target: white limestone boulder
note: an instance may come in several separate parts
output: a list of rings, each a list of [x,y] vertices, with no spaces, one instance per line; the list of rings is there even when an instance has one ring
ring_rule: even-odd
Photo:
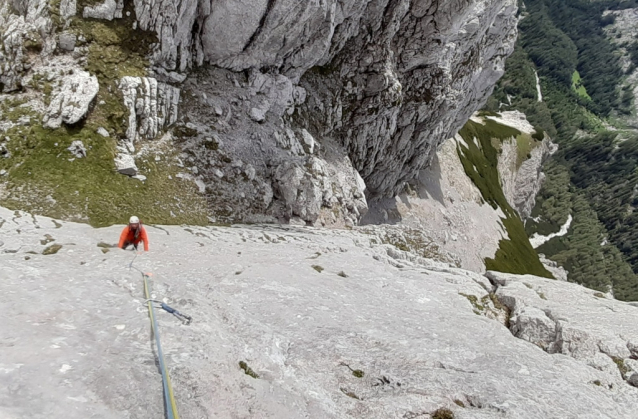
[[[44,125],[49,128],[56,128],[60,127],[62,123],[69,124],[74,124],[78,122],[86,116],[90,105],[95,98],[99,90],[99,85],[97,77],[85,71],[79,70],[75,70],[73,74],[65,75],[59,82],[52,95],[51,101],[44,117]]]

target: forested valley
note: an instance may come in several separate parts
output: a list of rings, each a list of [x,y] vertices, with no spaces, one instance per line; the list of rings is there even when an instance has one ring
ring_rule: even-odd
[[[537,249],[569,271],[569,280],[604,291],[612,289],[617,299],[638,300],[638,179],[638,127],[632,126],[629,116],[636,114],[636,107],[631,76],[638,65],[638,39],[622,43],[612,41],[621,35],[615,27],[615,11],[638,7],[638,1],[528,0],[520,4],[519,40],[514,53],[507,61],[505,73],[485,108],[489,111],[518,110],[524,112],[533,125],[545,131],[561,147],[544,169],[547,177],[531,219],[526,220],[526,229],[529,235],[557,232],[571,214],[573,221],[567,235],[550,240]],[[535,71],[539,77],[542,96],[541,101],[537,91]]]

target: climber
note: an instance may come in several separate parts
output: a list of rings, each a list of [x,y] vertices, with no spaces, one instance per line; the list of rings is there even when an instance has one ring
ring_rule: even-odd
[[[148,237],[145,229],[137,216],[131,216],[129,220],[129,224],[124,228],[120,236],[118,247],[122,249],[126,249],[129,245],[133,246],[134,250],[137,250],[138,245],[142,240],[144,243],[144,250],[147,251],[149,250],[149,246]]]

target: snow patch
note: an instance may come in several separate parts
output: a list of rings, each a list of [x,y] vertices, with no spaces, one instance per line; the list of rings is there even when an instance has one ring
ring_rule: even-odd
[[[526,116],[522,112],[516,111],[505,111],[501,112],[499,116],[486,116],[485,118],[492,120],[500,124],[512,127],[526,134],[531,134],[535,133],[534,127],[527,121]]]
[[[573,219],[571,214],[570,214],[564,225],[560,228],[559,232],[550,234],[546,236],[538,235],[537,233],[533,234],[530,240],[531,245],[535,248],[539,247],[543,244],[555,237],[560,237],[566,235]]]
[[[537,97],[538,102],[542,102],[543,100],[542,94],[539,77],[537,72],[535,69],[534,72],[536,81]]]

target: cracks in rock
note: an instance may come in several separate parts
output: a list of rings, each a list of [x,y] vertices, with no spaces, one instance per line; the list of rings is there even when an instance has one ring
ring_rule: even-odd
[[[268,2],[265,10],[256,29],[251,36],[243,48],[241,52],[246,52],[253,44],[261,33],[266,22],[266,20],[274,6],[277,0],[268,0]]]
[[[466,407],[470,408],[479,409],[491,410],[495,413],[501,414],[505,414],[507,412],[502,407],[496,406],[490,402],[485,403],[485,402],[481,400],[480,396],[474,395],[470,395],[464,394],[464,396],[466,403],[464,403],[460,400],[456,399],[454,403],[462,407]],[[464,405],[462,406],[457,402],[460,402]]]
[[[117,287],[122,289],[126,291],[132,298],[137,299],[138,297],[135,293],[135,287],[132,283],[125,280],[126,279],[118,278],[108,278],[109,283],[110,282]]]
[[[165,235],[170,235],[170,232],[164,228],[160,226],[156,225],[147,225],[149,226],[163,231],[167,234]]]
[[[427,11],[425,16],[432,17],[432,21],[431,22],[434,27],[435,31],[435,32],[439,33],[440,31],[438,27],[438,24],[436,20],[435,15],[438,11],[440,5],[439,4],[439,0],[434,0],[430,8]]]
[[[404,0],[390,0],[387,4],[382,15],[384,17],[381,28],[381,31],[384,32],[390,27],[392,22],[396,19],[400,19],[398,15],[399,10],[400,6],[404,5]],[[408,12],[408,8],[404,8],[403,13],[403,17]]]
[[[203,50],[203,46],[201,38],[201,34],[203,25],[203,19],[196,19],[193,24],[191,31],[191,41],[193,44],[192,46],[195,52]]]
[[[597,357],[601,354],[609,357],[618,368],[622,381],[629,385],[634,385],[632,378],[638,371],[633,371],[625,361],[629,359],[636,360],[638,355],[633,352],[631,342],[621,336],[617,336],[625,343],[631,355],[627,357],[615,355],[614,350],[610,350],[602,339],[591,335],[589,331],[575,327],[565,329],[568,319],[558,316],[549,308],[541,308],[530,305],[526,305],[512,297],[508,297],[506,302],[509,309],[508,317],[512,323],[511,327],[507,327],[513,336],[539,347],[549,354],[562,354],[584,363],[597,370],[604,373],[605,369],[595,365]],[[507,285],[500,283],[488,273],[486,276],[494,288],[494,296],[500,287]],[[545,324],[539,314],[535,314],[532,310],[542,311],[546,319],[553,323],[553,333],[546,333],[551,331],[552,327]],[[596,345],[593,354],[589,353],[588,344],[594,341]],[[519,322],[519,316],[526,316],[526,320]],[[600,379],[593,383],[600,386]],[[533,309],[526,312],[526,308]]]
[[[466,370],[452,366],[446,365],[440,362],[436,362],[434,366],[434,368],[453,371],[458,372],[469,374],[474,374],[478,373],[476,371]]]

